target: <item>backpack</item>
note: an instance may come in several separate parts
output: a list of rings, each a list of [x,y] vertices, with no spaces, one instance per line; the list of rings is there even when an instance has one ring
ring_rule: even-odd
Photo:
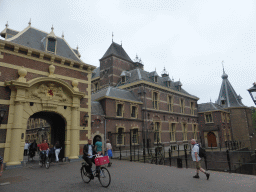
[[[199,157],[201,158],[205,157],[204,158],[206,157],[206,153],[205,149],[203,149],[198,143],[199,151]]]

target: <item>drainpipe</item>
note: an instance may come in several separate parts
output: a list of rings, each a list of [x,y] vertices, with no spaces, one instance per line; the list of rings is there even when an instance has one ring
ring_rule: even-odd
[[[104,151],[105,153],[106,145],[106,118],[104,116]]]

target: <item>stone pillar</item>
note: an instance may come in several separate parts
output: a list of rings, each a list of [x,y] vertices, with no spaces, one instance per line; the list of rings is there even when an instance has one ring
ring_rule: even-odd
[[[10,149],[9,160],[6,165],[9,166],[16,165],[20,165],[21,163],[19,160],[20,151],[21,147],[21,139],[22,127],[23,109],[23,102],[19,101],[16,101],[15,104],[14,111],[13,126],[11,132],[11,142]]]
[[[77,122],[78,118],[77,113],[78,115],[78,107],[72,107],[71,114],[71,120],[70,137],[70,154],[69,159],[77,159],[78,157],[78,146],[79,136],[79,132]]]

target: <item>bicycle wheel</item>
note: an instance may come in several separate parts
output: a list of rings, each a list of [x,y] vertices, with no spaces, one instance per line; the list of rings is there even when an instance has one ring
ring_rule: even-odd
[[[89,183],[91,180],[90,176],[89,175],[86,171],[85,166],[82,166],[81,169],[81,175],[82,179],[85,183]]]
[[[47,157],[45,161],[45,168],[48,169],[49,169],[50,165],[49,158]]]
[[[110,185],[111,181],[111,177],[109,172],[108,169],[104,168],[106,167],[101,167],[100,173],[98,178],[100,182],[103,187],[108,187]]]

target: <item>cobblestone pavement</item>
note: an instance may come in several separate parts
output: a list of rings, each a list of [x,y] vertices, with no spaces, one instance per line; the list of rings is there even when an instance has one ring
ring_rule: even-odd
[[[21,191],[27,192],[32,191],[40,192],[43,191],[60,191],[64,192],[69,191],[124,191],[128,192],[133,191],[191,191],[195,191],[199,192],[204,191],[227,191],[255,191],[256,187],[256,180],[255,176],[248,175],[234,174],[210,171],[211,176],[209,180],[206,180],[205,174],[200,173],[200,179],[195,179],[191,177],[195,174],[195,169],[181,169],[174,167],[160,165],[146,164],[135,162],[112,160],[113,164],[109,169],[111,176],[111,185],[107,188],[103,188],[97,178],[93,180],[88,184],[84,183],[81,178],[80,173],[81,162],[63,163],[56,164],[52,163],[49,169],[42,168],[36,163],[28,163],[26,167],[9,170],[4,171],[3,175],[0,179],[0,183],[9,182],[11,184],[0,186],[0,191],[12,192]]]

